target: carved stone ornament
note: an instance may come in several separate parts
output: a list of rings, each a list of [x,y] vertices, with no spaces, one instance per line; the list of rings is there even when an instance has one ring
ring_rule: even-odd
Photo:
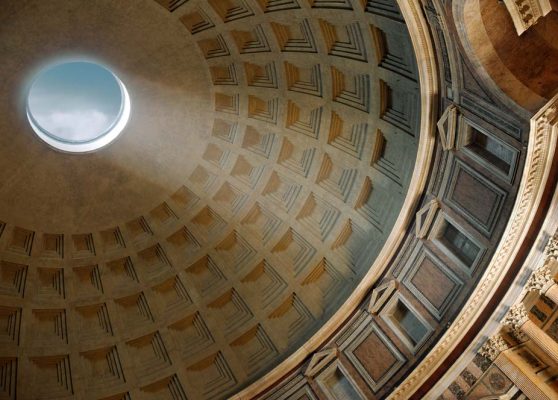
[[[397,281],[391,280],[379,286],[373,290],[369,304],[367,309],[371,314],[376,315],[388,301],[393,293],[397,290]]]
[[[552,7],[549,0],[503,0],[511,16],[518,35],[520,35],[538,22],[540,18],[545,16],[551,11]]]
[[[400,400],[409,399],[443,362],[465,336],[484,311],[486,306],[493,297],[503,276],[508,272],[513,264],[516,249],[522,245],[524,240],[532,226],[532,222],[539,208],[544,192],[549,185],[555,186],[549,179],[555,153],[557,136],[554,131],[558,128],[555,124],[547,124],[542,120],[548,120],[556,111],[548,112],[549,109],[558,107],[558,94],[552,100],[535,115],[531,121],[531,128],[529,136],[528,153],[521,182],[516,201],[505,232],[489,264],[484,271],[482,278],[462,310],[445,332],[434,348],[393,392],[389,397],[390,400]],[[412,4],[412,1],[402,1],[399,5]]]
[[[520,341],[525,341],[529,338],[521,331],[521,326],[529,320],[528,312],[525,307],[522,302],[512,306],[506,315],[502,323],[507,326],[510,330],[510,334]]]
[[[545,124],[552,125],[557,121],[558,117],[558,106],[553,106],[555,107],[549,107],[544,113],[541,118],[541,121]]]
[[[506,342],[500,334],[494,336],[489,338],[483,345],[479,351],[479,354],[487,358],[492,361],[494,361],[500,353],[510,348],[509,344]]]
[[[548,288],[549,282],[553,282],[550,269],[549,269],[548,265],[544,264],[543,266],[533,272],[526,285],[526,289],[529,291],[536,291],[540,293],[540,294],[544,294]]]
[[[550,258],[557,259],[558,261],[558,234],[555,233],[549,240],[545,248],[544,252],[546,256]]]

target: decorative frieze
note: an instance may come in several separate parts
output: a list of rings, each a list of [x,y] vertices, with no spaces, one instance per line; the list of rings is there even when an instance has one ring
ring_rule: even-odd
[[[548,14],[552,9],[551,0],[503,0],[511,16],[518,35],[522,35],[526,31],[532,26],[536,24],[540,19]]]

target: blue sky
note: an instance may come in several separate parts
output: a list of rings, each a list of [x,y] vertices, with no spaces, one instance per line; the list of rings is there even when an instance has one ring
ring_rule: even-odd
[[[41,128],[65,141],[82,142],[94,139],[100,134],[105,132],[115,121],[119,115],[122,101],[122,94],[118,82],[109,71],[97,64],[86,62],[72,62],[54,66],[41,71],[32,85],[29,95],[28,102],[29,111]]]

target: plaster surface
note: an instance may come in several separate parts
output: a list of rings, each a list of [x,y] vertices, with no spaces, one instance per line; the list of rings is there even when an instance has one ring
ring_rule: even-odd
[[[153,1],[138,0],[73,2],[56,0],[45,2],[3,1],[0,11],[2,65],[0,69],[0,114],[4,116],[0,122],[0,219],[39,230],[54,232],[93,230],[128,220],[157,205],[182,184],[202,150],[210,130],[211,117],[209,73],[197,47],[178,21]],[[132,103],[132,113],[129,124],[116,142],[98,152],[79,155],[62,154],[50,148],[36,137],[25,118],[24,105],[27,88],[36,71],[48,63],[74,58],[96,60],[111,67],[128,88]]]

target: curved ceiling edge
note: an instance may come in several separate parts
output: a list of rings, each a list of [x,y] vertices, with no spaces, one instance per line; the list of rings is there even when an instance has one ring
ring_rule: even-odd
[[[0,247],[7,249],[7,262],[17,261],[18,265],[0,265],[0,269],[15,273],[30,270],[26,294],[30,295],[22,301],[24,291],[13,290],[10,283],[10,298],[5,301],[17,314],[21,308],[24,317],[22,346],[12,344],[14,340],[10,339],[10,356],[13,356],[9,363],[19,363],[20,367],[14,379],[17,384],[18,395],[25,398],[34,397],[34,392],[44,392],[48,397],[52,388],[32,384],[36,381],[40,384],[43,374],[34,374],[35,369],[51,361],[42,352],[39,361],[34,359],[35,349],[48,346],[48,352],[63,356],[60,361],[71,360],[73,371],[68,369],[75,376],[80,376],[83,368],[86,379],[75,380],[75,389],[67,390],[77,397],[85,397],[85,389],[88,391],[87,396],[102,398],[124,390],[131,392],[127,396],[144,396],[138,392],[144,392],[146,398],[154,389],[153,385],[170,381],[184,391],[182,398],[206,398],[206,391],[220,391],[215,397],[227,397],[240,386],[258,379],[260,372],[254,373],[255,365],[262,365],[276,355],[278,346],[282,350],[294,351],[318,329],[314,329],[290,347],[286,344],[295,343],[285,331],[304,332],[302,328],[310,325],[296,323],[285,323],[280,318],[283,316],[284,304],[296,306],[294,313],[301,309],[305,312],[301,317],[303,321],[317,319],[306,312],[306,305],[300,303],[294,290],[290,291],[288,285],[281,283],[282,276],[278,275],[280,289],[274,292],[271,290],[259,291],[259,288],[265,289],[266,277],[253,286],[250,282],[253,277],[269,266],[264,258],[254,269],[243,270],[264,257],[255,257],[265,252],[265,256],[280,263],[288,283],[300,285],[298,289],[303,296],[310,296],[308,304],[319,310],[315,314],[321,317],[322,304],[327,307],[327,316],[315,323],[326,321],[346,299],[345,292],[339,302],[317,296],[325,292],[334,292],[328,282],[330,267],[321,262],[316,269],[306,254],[337,248],[330,244],[306,243],[300,234],[306,231],[306,225],[310,224],[309,242],[323,241],[323,231],[316,230],[321,227],[313,221],[302,221],[308,214],[297,213],[292,203],[298,199],[297,207],[312,203],[315,199],[313,194],[308,193],[305,178],[312,182],[310,187],[328,196],[330,174],[319,172],[328,170],[332,158],[324,153],[323,157],[313,157],[314,162],[305,163],[299,169],[295,159],[288,156],[279,159],[280,151],[289,152],[289,146],[296,146],[297,143],[286,141],[287,135],[283,131],[283,126],[291,123],[287,118],[283,118],[282,111],[288,110],[288,99],[281,95],[289,82],[274,70],[271,79],[279,81],[269,91],[261,93],[259,86],[247,89],[248,78],[243,79],[253,68],[253,64],[245,63],[246,60],[252,60],[253,55],[234,55],[222,60],[210,61],[212,76],[220,87],[218,92],[214,90],[209,91],[215,97],[215,112],[225,124],[214,123],[212,131],[208,123],[198,130],[209,142],[204,153],[202,147],[197,162],[204,164],[198,169],[198,163],[190,176],[187,168],[179,174],[185,178],[179,182],[184,185],[168,197],[166,191],[164,201],[151,210],[146,207],[135,214],[136,218],[125,222],[129,218],[113,221],[115,224],[98,223],[107,230],[97,231],[86,230],[87,224],[69,224],[69,229],[50,227],[44,231],[32,231],[18,226],[28,226],[10,221],[6,223]],[[382,112],[397,118],[402,112],[412,118],[412,126],[399,131],[397,140],[390,143],[410,142],[411,145],[401,152],[391,144],[389,152],[407,154],[407,148],[412,149],[412,157],[404,157],[407,171],[404,177],[405,191],[398,189],[392,193],[397,196],[397,205],[405,202],[408,180],[412,173],[410,170],[414,163],[416,148],[420,137],[419,118],[422,116],[416,107],[421,103],[417,82],[420,80],[414,64],[416,57],[410,53],[413,47],[407,31],[404,40],[405,55],[412,64],[412,108],[408,109],[407,98],[399,99],[399,93],[408,93],[400,89],[399,84],[391,89],[388,85],[392,79],[400,79],[397,73],[386,69],[378,86],[374,80],[374,91],[366,89],[366,95],[362,98],[368,109],[371,93],[379,93],[379,101],[372,101],[373,113],[366,113],[375,117],[382,106]],[[59,347],[55,347],[46,340],[35,340],[35,335],[26,330],[27,317],[42,316],[41,311],[29,313],[28,310],[42,310],[46,305],[56,306],[64,317],[67,310],[70,328],[65,330],[63,335],[70,336],[70,343],[61,342]],[[139,361],[126,359],[126,354],[137,338],[156,338],[152,340],[161,340],[165,351],[170,351],[169,367],[153,368],[147,373],[142,364],[150,360]],[[91,357],[91,350],[103,349],[112,352],[108,355],[122,359],[122,371],[137,371],[138,380],[125,381],[123,379],[114,382],[114,385],[108,384],[94,392],[87,389],[109,374],[94,368],[97,359]],[[383,21],[391,27],[386,31],[399,32],[399,27],[403,26],[403,16],[396,10],[396,23],[386,22],[390,18],[369,12],[369,16],[363,7],[358,31],[366,32],[374,26],[371,23],[381,24]],[[256,198],[284,218],[273,215],[270,243],[261,244],[265,231],[259,227],[264,213],[259,204],[252,206]],[[95,306],[114,320],[115,330],[104,330],[98,333],[95,315],[91,319],[88,312]],[[254,359],[250,352],[243,350],[246,338],[254,338],[253,344],[258,345],[263,337],[269,356]],[[233,68],[243,68],[238,70],[244,72],[238,76],[241,82],[227,88],[227,80],[220,75],[223,70],[225,75],[230,71],[227,66],[233,65]],[[230,373],[221,383],[205,378],[214,367],[219,369],[223,362]],[[380,212],[389,211],[390,226],[398,217],[400,211],[384,206],[384,197],[372,204]],[[195,330],[202,325],[207,331],[207,336],[201,337],[207,345],[201,351],[195,334],[191,340],[187,329]],[[50,290],[50,276],[62,276],[68,286],[68,292],[55,288]],[[261,139],[263,135],[248,129],[248,122],[267,130],[266,126],[271,125],[271,141]],[[348,155],[339,154],[345,160],[350,156],[367,168],[374,168],[375,158],[369,161],[368,157],[354,157],[342,149],[338,150]],[[181,25],[185,25],[183,19],[179,26],[178,13],[167,18],[176,18],[176,23],[167,25],[176,26],[180,38],[190,44],[190,37]],[[236,230],[241,229],[246,218],[241,219],[242,216],[255,214],[259,217],[246,230],[247,239]],[[269,18],[282,21],[285,17],[277,13],[269,17],[262,11],[255,11],[260,14],[249,21],[258,22],[259,19],[265,22]],[[303,10],[297,13],[311,17],[332,11],[316,10],[309,11],[310,4],[302,3]],[[374,155],[380,157],[379,150],[384,146],[383,136],[375,132],[379,141],[364,140],[379,152]],[[192,2],[179,12],[195,11],[196,6],[213,7],[204,0],[200,0],[197,5]],[[359,280],[368,272],[372,261],[359,262]],[[278,293],[282,295],[273,299],[277,304],[269,305],[269,311],[260,299],[266,300],[265,295]],[[347,214],[360,218],[360,212],[351,204],[341,206]],[[324,289],[313,278],[328,267]],[[372,63],[358,64],[358,69],[368,76],[375,67]],[[368,52],[377,61],[379,57],[372,40],[366,42]],[[331,91],[328,87],[325,94],[320,91],[320,100],[315,100],[317,105],[329,101]],[[308,250],[302,259],[295,258],[296,245]],[[354,228],[350,220],[342,227],[340,218],[338,226],[342,233]],[[412,183],[418,187],[425,184],[426,174],[420,174],[421,179],[415,179]],[[402,227],[408,228],[413,214],[399,220]],[[389,175],[376,186],[379,187],[389,179],[390,189],[399,179],[390,179]],[[298,232],[284,222],[278,230],[275,221],[292,221]],[[384,10],[375,6],[384,4],[382,0],[369,0],[377,12]],[[298,265],[308,266],[311,278],[307,278],[306,271],[292,269]],[[370,178],[362,176],[365,191],[370,191]],[[420,198],[420,190],[406,202],[412,205]],[[422,136],[429,140],[430,149],[434,138],[430,130]],[[32,357],[18,357],[19,348],[25,349]],[[383,241],[393,230],[387,226],[382,230]],[[275,168],[274,160],[293,160]],[[387,118],[381,127],[391,132],[391,125]],[[145,7],[140,9],[145,15],[151,0],[143,0]],[[352,197],[358,197],[358,205],[362,195],[356,190],[350,191]],[[347,122],[358,112],[347,109]],[[298,138],[298,142],[318,140],[302,132],[301,135],[309,136],[309,139]],[[255,136],[264,144],[260,148],[254,148]],[[287,177],[283,186],[275,169]],[[265,325],[269,319],[269,327],[260,327],[258,320],[261,315]],[[261,51],[262,57],[274,59],[277,54],[266,55],[268,51]],[[263,374],[283,359],[273,358],[274,365],[267,366]],[[206,38],[212,37],[220,28],[203,34]],[[298,176],[291,180],[299,186],[290,186],[291,171]],[[233,53],[238,46],[228,35]],[[241,27],[244,21],[235,22],[227,27]],[[389,103],[394,93],[397,96],[394,108]],[[423,97],[429,101],[433,100],[431,90]],[[299,57],[289,55],[276,57],[279,60]],[[343,197],[347,191],[344,186],[336,197]],[[294,187],[290,193],[283,197],[283,189]],[[389,7],[396,9],[395,0],[388,0]],[[345,66],[342,58],[331,65]],[[385,202],[393,202],[394,196],[385,196]],[[342,257],[343,248],[331,257]],[[312,129],[312,136],[326,131],[324,129],[315,131]],[[230,104],[222,101],[224,97],[235,100]],[[270,265],[268,271],[270,275],[277,271]],[[254,329],[244,329],[248,320]],[[423,158],[427,164],[431,154],[425,154]],[[272,95],[271,106],[264,101]],[[272,159],[268,161],[257,161],[257,157]],[[364,87],[368,87],[368,78],[363,78]],[[310,149],[310,154],[319,153],[319,149]],[[249,202],[243,195],[249,193],[252,196]],[[380,39],[383,31],[373,31]],[[337,79],[337,73],[332,69],[332,79]],[[289,343],[273,343],[273,338]],[[347,21],[353,17],[348,12],[345,14]],[[3,283],[13,278],[2,276]],[[315,27],[316,32],[322,32],[325,28]],[[358,96],[358,84],[352,96]],[[385,173],[380,168],[374,176]],[[330,107],[334,111],[346,106]],[[268,32],[269,37],[274,38],[276,33]],[[201,49],[204,38],[197,42]],[[327,138],[322,133],[320,144]],[[362,251],[357,247],[353,253],[358,254]],[[241,281],[249,274],[248,283]],[[164,386],[155,389],[164,391],[168,389]],[[292,95],[301,104],[304,100]],[[101,285],[105,280],[106,294]],[[112,6],[108,1],[103,0],[107,7]],[[181,51],[180,54],[190,54],[191,51]],[[287,68],[286,64],[278,71],[282,72]],[[305,168],[312,166],[314,169],[309,172]],[[80,229],[69,231],[74,225]],[[358,281],[351,281],[354,289]],[[49,289],[47,294],[43,294],[43,288]],[[232,106],[234,112],[226,115]],[[63,6],[65,3],[61,0],[56,1]],[[427,124],[432,129],[434,121]],[[330,180],[336,184],[335,175]],[[103,369],[106,365],[101,355]],[[47,373],[44,380],[51,380]],[[264,179],[261,170],[267,172]],[[32,246],[34,239],[39,245]],[[290,257],[281,259],[285,253]],[[433,108],[431,106],[424,108],[426,111]],[[237,125],[241,130],[237,136]],[[241,319],[235,311],[244,316]],[[327,5],[327,0],[319,0]],[[268,341],[268,333],[273,337]],[[146,309],[147,316],[141,313]],[[234,0],[236,2],[244,2],[245,0]],[[206,89],[203,92],[206,101]],[[197,352],[189,351],[193,347]],[[254,2],[254,7],[261,7]],[[295,216],[302,216],[298,221]],[[308,282],[313,284],[310,286],[305,285]],[[336,239],[333,235],[327,238]],[[317,294],[313,299],[313,291]],[[197,344],[189,348],[191,343]],[[253,299],[254,305],[249,303]],[[436,82],[432,76],[431,81]]]
[[[501,299],[499,304],[483,327],[475,336],[467,347],[442,377],[429,390],[428,395],[434,398],[439,397],[463,371],[463,366],[470,364],[482,348],[486,346],[487,338],[491,338],[497,335],[502,326],[503,318],[515,304],[525,300],[530,292],[529,283],[546,262],[546,249],[543,251],[549,241],[549,234],[552,241],[552,233],[558,230],[558,215],[555,210],[558,210],[558,191],[554,191],[553,197],[549,194],[545,195],[549,198],[544,214],[539,217],[543,220],[539,230],[533,234],[533,244],[519,269],[514,272],[514,278],[506,293]],[[554,189],[553,184],[546,185],[549,192]],[[558,128],[555,122],[553,130]],[[553,101],[545,107],[555,102]],[[552,179],[556,180],[555,175]],[[554,136],[558,133],[554,132]]]
[[[441,364],[457,345],[469,332],[475,323],[487,309],[494,293],[514,263],[535,218],[544,193],[551,182],[549,178],[556,151],[558,124],[558,96],[556,96],[532,118],[526,160],[517,197],[512,213],[497,249],[479,283],[460,313],[439,341],[435,349],[426,356],[423,360],[396,390],[391,394],[390,399],[405,399],[410,398]]]
[[[495,56],[489,60],[487,55],[483,54],[483,49],[479,48],[482,39],[474,41],[470,36],[471,31],[477,30],[476,34],[479,36],[484,33],[483,40],[489,41],[485,28],[482,24],[472,23],[481,21],[482,17],[478,15],[478,21],[468,21],[465,15],[476,18],[475,13],[480,13],[480,7],[477,5],[473,12],[466,13],[465,7],[474,7],[470,2],[455,2],[452,6],[452,10],[456,23],[459,40],[465,51],[471,63],[473,63],[477,72],[481,77],[483,85],[489,88],[498,98],[498,100],[509,106],[513,107],[515,112],[522,113],[528,119],[530,115],[526,113],[522,107],[529,105],[532,109],[533,104],[540,104],[540,100],[545,101],[541,97],[535,94],[515,77],[511,73],[505,64]],[[505,75],[506,84],[509,90],[512,86],[515,90],[519,90],[519,96],[509,96],[504,87],[499,86],[500,82],[493,81],[490,73],[489,68],[495,69],[488,63],[495,63],[499,71]]]
[[[422,13],[420,0],[396,0],[403,16],[410,35],[417,60],[421,98],[421,118],[418,151],[411,182],[400,213],[388,238],[380,253],[367,273],[351,295],[332,317],[307,341],[296,351],[271,371],[232,397],[231,400],[246,400],[251,399],[267,390],[288,374],[290,370],[301,364],[309,355],[321,347],[341,326],[364,299],[378,279],[383,274],[395,255],[397,250],[404,238],[409,226],[413,223],[417,207],[425,189],[430,170],[435,142],[435,130],[439,90],[433,43],[429,31],[428,24]]]

